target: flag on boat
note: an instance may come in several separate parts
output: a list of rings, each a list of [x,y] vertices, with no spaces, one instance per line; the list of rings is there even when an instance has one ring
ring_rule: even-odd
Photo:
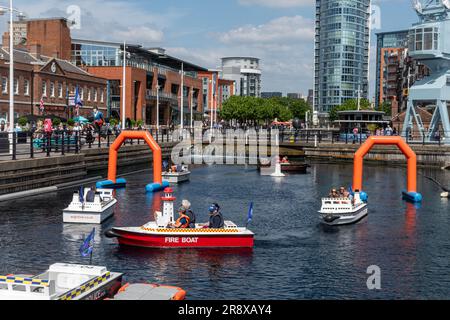
[[[253,217],[253,201],[250,205],[248,213],[247,224],[247,225],[252,221]]]
[[[84,241],[80,248],[80,254],[84,257],[86,257],[92,254],[93,250],[95,233],[95,229],[94,227],[91,233]]]
[[[79,193],[79,199],[80,203],[84,203],[84,187],[82,186],[80,186]]]

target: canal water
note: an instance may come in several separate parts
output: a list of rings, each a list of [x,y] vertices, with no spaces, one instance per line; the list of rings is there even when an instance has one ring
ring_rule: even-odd
[[[417,184],[425,199],[420,209],[401,200],[401,191],[406,184],[406,172],[405,168],[365,167],[365,189],[369,195],[369,216],[357,225],[335,228],[321,226],[317,212],[320,207],[320,197],[328,194],[330,187],[351,184],[352,166],[335,164],[313,164],[308,175],[290,175],[283,179],[261,176],[255,167],[233,166],[202,166],[194,169],[190,182],[174,188],[179,203],[185,198],[190,200],[199,220],[207,221],[207,208],[211,202],[219,202],[227,219],[241,225],[245,223],[250,202],[254,201],[254,220],[250,227],[256,234],[255,248],[251,250],[206,250],[202,249],[158,250],[119,247],[114,240],[105,238],[104,231],[113,226],[140,226],[151,220],[160,194],[146,195],[143,187],[151,181],[151,171],[141,172],[127,177],[128,188],[117,192],[119,203],[114,217],[102,226],[97,228],[93,264],[107,266],[110,270],[124,272],[128,282],[147,282],[180,286],[186,290],[190,299],[421,299],[426,298],[447,299],[450,295],[450,202],[439,198],[441,190],[421,174]],[[35,273],[43,271],[53,262],[88,263],[89,259],[81,257],[78,251],[84,237],[92,231],[92,226],[64,225],[62,221],[62,211],[72,199],[72,189],[23,200],[0,204],[0,273]],[[371,291],[367,289],[367,267],[377,264],[381,269],[381,290]],[[440,171],[430,170],[424,173],[445,182],[450,179]]]

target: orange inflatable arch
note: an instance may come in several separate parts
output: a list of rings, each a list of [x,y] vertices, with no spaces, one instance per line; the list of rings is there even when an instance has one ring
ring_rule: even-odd
[[[363,191],[363,160],[366,154],[372,149],[374,145],[396,145],[400,149],[407,159],[407,193],[417,193],[417,158],[415,153],[401,137],[397,136],[371,136],[367,140],[356,153],[354,157],[354,167],[353,190]]]
[[[108,180],[109,180],[115,183],[117,182],[117,166],[118,152],[125,140],[130,139],[140,139],[144,140],[153,152],[153,171],[154,183],[162,185],[162,152],[161,148],[148,131],[123,131],[111,146],[109,153],[108,176]]]

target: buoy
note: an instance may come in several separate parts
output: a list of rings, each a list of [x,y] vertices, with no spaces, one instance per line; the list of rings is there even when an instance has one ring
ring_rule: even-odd
[[[111,180],[101,181],[100,181],[96,183],[96,188],[99,189],[118,189],[125,188],[127,183],[125,179],[123,178],[119,178],[115,180],[117,181],[115,182]]]
[[[422,202],[423,198],[421,194],[416,192],[409,192],[403,191],[402,194],[404,199],[411,202],[416,203]]]
[[[273,177],[285,177],[285,173],[284,175],[281,170],[281,166],[279,158],[278,157],[275,168],[275,172],[270,175]]]
[[[163,190],[171,185],[168,183],[170,182],[164,181],[163,180],[162,184],[156,183],[152,183],[147,185],[146,187],[146,191],[149,192],[157,192]]]

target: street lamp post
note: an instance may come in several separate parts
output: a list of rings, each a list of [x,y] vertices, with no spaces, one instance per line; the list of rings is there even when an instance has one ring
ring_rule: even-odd
[[[122,89],[122,130],[125,130],[125,123],[126,119],[125,115],[126,109],[125,105],[126,103],[126,43],[124,40],[123,57],[123,70]]]
[[[13,19],[15,11],[19,17],[23,17],[25,15],[20,11],[13,8],[13,0],[9,0],[9,7],[0,6],[0,15],[5,15],[8,10],[10,14],[9,45],[9,75],[10,79],[9,84],[9,117],[10,147],[10,151],[11,155],[13,151],[13,143],[14,121],[14,30],[13,26],[14,22]]]
[[[158,132],[159,130],[159,92],[160,88],[159,84],[159,80],[158,79],[158,83],[156,87],[157,90],[156,95],[156,125]]]
[[[190,126],[192,130],[193,127],[193,114],[194,98],[194,90],[195,89],[191,88],[191,106],[190,110],[191,112],[190,119],[191,117],[190,122]]]
[[[181,65],[181,130],[183,130],[184,126],[184,62],[182,62]]]

